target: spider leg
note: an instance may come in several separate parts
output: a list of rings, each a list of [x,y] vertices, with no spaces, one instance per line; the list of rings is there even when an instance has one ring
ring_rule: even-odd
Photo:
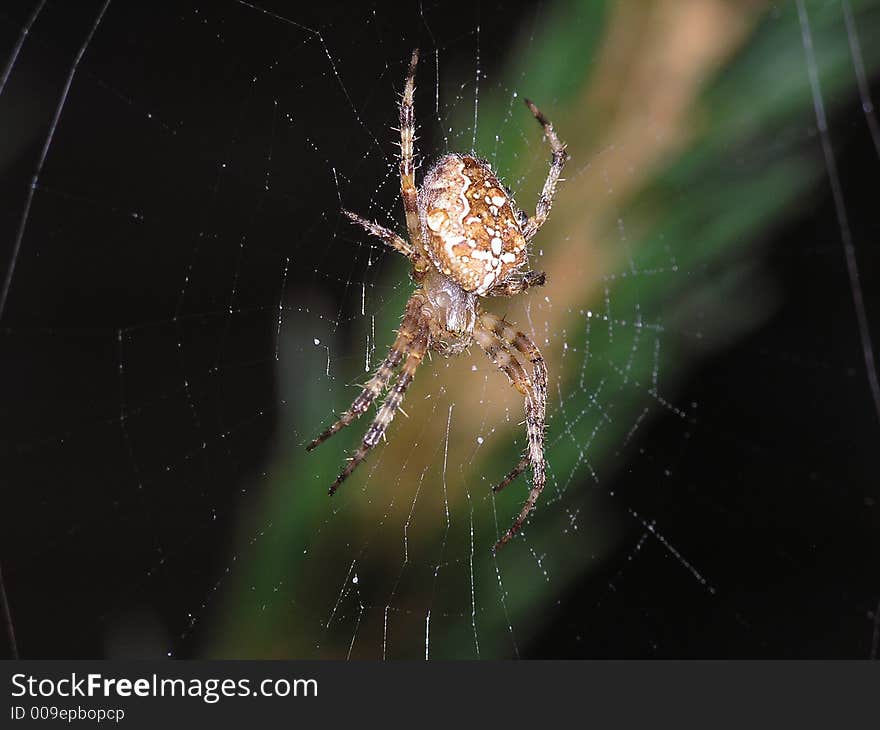
[[[413,258],[414,254],[412,247],[403,239],[398,235],[392,231],[374,222],[368,220],[350,211],[343,209],[342,212],[353,222],[359,225],[369,233],[384,242],[387,246],[409,258]]]
[[[414,338],[401,371],[374,420],[363,437],[362,443],[355,451],[348,463],[329,489],[329,495],[333,494],[347,477],[360,465],[385,432],[392,421],[403,400],[404,396],[427,349],[429,340],[427,328],[422,326]]]
[[[404,317],[396,338],[383,361],[348,409],[330,426],[307,445],[305,450],[310,451],[353,422],[366,412],[374,400],[385,390],[396,368],[407,353],[412,349],[414,340],[421,330],[419,311],[422,301],[416,298],[411,298],[407,305]]]
[[[496,551],[509,542],[522,526],[533,509],[544,488],[546,479],[545,471],[544,436],[547,392],[547,377],[546,364],[536,345],[524,334],[518,331],[494,314],[483,312],[474,333],[481,332],[477,340],[497,365],[507,373],[519,390],[525,394],[525,409],[528,444],[527,456],[510,472],[494,490],[499,492],[525,470],[524,460],[532,466],[533,476],[532,485],[525,503],[508,531],[494,546]],[[528,359],[532,366],[531,379],[526,375],[524,370],[510,353],[511,346]],[[492,356],[500,343],[512,362],[516,362],[519,369],[508,364],[507,358]],[[490,332],[497,344],[493,350],[491,342],[485,338]],[[511,367],[509,372],[504,366]]]
[[[523,234],[527,242],[531,240],[547,219],[555,197],[557,184],[565,164],[569,157],[566,151],[566,145],[559,140],[551,124],[533,102],[526,98],[525,103],[542,127],[551,147],[552,155],[551,165],[536,207],[535,215],[530,217],[523,229]]]
[[[531,385],[530,379],[520,363],[512,354],[506,344],[502,341],[492,332],[478,328],[474,333],[474,338],[493,363],[506,374],[511,382],[523,396],[528,396]],[[529,461],[528,457],[523,457],[516,466],[506,475],[502,481],[493,488],[493,492],[499,492],[512,482],[527,468]]]
[[[416,187],[413,157],[414,153],[415,126],[414,107],[415,77],[419,54],[418,48],[412,54],[405,81],[404,91],[399,106],[400,145],[401,153],[399,165],[401,184],[401,192],[405,213],[409,238],[417,253],[416,266],[424,271],[428,265],[428,260],[422,248],[421,227],[418,211],[418,192]]]
[[[494,286],[485,296],[504,296],[508,297],[517,295],[534,286],[543,286],[546,280],[546,276],[545,272],[526,271],[519,277],[508,279]]]
[[[418,218],[417,199],[417,192],[415,184],[413,160],[415,123],[414,118],[414,106],[415,76],[418,59],[418,49],[414,49],[405,80],[405,86],[399,109],[401,144],[401,154],[399,166],[401,181],[401,193],[405,210],[409,235],[414,240],[418,240],[420,236],[420,227]]]
[[[513,469],[504,477],[500,483],[493,487],[492,491],[498,493],[515,480],[525,471],[529,464],[529,460],[527,457],[523,457]]]

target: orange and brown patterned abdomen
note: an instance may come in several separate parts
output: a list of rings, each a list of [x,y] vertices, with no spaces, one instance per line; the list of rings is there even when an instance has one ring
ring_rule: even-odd
[[[466,291],[483,295],[526,262],[526,245],[510,197],[498,179],[485,163],[471,156],[451,154],[441,158],[427,173],[420,192],[420,210],[422,221],[422,233],[429,257],[440,272],[452,279]]]

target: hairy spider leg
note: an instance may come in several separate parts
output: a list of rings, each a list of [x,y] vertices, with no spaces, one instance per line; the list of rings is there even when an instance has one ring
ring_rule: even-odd
[[[342,212],[354,223],[359,225],[369,233],[380,240],[392,249],[410,259],[414,258],[414,252],[411,246],[402,238],[399,235],[377,223],[364,218],[353,212],[343,209]]]
[[[532,382],[522,365],[511,352],[506,343],[497,336],[491,327],[478,326],[474,330],[474,338],[477,343],[484,351],[492,362],[507,375],[513,386],[524,396],[528,396],[532,389]]]
[[[401,185],[401,192],[410,242],[417,255],[414,266],[421,274],[428,269],[429,261],[422,244],[421,225],[418,212],[418,193],[415,182],[414,157],[415,126],[414,105],[415,77],[419,54],[418,49],[414,49],[406,76],[404,90],[399,106],[400,146],[401,152],[399,166]]]
[[[523,396],[528,397],[532,386],[529,377],[520,363],[501,339],[490,330],[477,327],[474,332],[474,338],[493,363],[506,374],[511,382]],[[530,463],[528,457],[524,456],[514,468],[504,478],[500,483],[493,488],[493,492],[499,492],[518,477],[527,467]],[[526,408],[530,407],[526,402]]]
[[[520,460],[516,466],[491,490],[494,492],[499,493],[507,486],[514,481],[525,471],[529,464],[529,459],[524,456]]]
[[[531,464],[533,473],[532,486],[527,499],[520,513],[508,531],[494,546],[496,551],[505,545],[519,530],[534,507],[544,488],[546,479],[546,462],[544,454],[544,438],[547,392],[547,373],[545,361],[536,345],[523,333],[512,327],[502,319],[489,312],[482,312],[475,333],[483,333],[476,339],[490,357],[511,379],[519,391],[525,395],[525,409],[528,444],[527,454],[493,491],[498,492],[519,476],[525,469],[526,463]],[[511,347],[521,353],[532,365],[531,379],[511,354]],[[499,350],[498,345],[486,339],[488,333],[505,349]],[[518,368],[505,369],[509,365],[508,360],[515,362]]]
[[[534,103],[525,98],[525,103],[542,127],[551,147],[552,155],[551,165],[536,207],[535,215],[530,217],[523,229],[523,234],[526,241],[530,241],[548,218],[556,193],[557,184],[566,162],[570,158],[566,152],[566,145],[559,140],[552,125]]]
[[[529,430],[530,453],[537,455],[540,451],[540,459],[543,463],[543,448],[547,390],[547,370],[545,361],[536,344],[526,335],[513,327],[504,320],[489,312],[481,313],[481,322],[491,329],[498,338],[521,353],[532,366],[531,389],[530,393],[535,399],[536,410],[534,422],[530,425],[535,427]]]
[[[349,408],[330,426],[306,446],[306,450],[310,451],[353,422],[366,412],[375,399],[384,391],[392,377],[393,373],[403,358],[412,349],[414,340],[421,330],[422,326],[419,321],[419,312],[423,301],[417,298],[411,298],[407,305],[406,312],[394,342],[385,358]]]
[[[423,322],[412,342],[411,347],[395,383],[391,388],[377,415],[365,434],[361,444],[356,450],[343,470],[328,490],[331,496],[342,483],[363,461],[385,432],[392,421],[396,412],[400,408],[406,391],[411,383],[428,347],[429,339],[427,327]]]

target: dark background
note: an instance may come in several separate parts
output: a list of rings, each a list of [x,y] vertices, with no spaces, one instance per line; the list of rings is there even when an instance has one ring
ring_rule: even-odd
[[[365,268],[364,260],[332,260],[321,243],[335,225],[339,195],[354,209],[368,209],[375,197],[393,201],[393,190],[364,190],[327,174],[335,160],[364,180],[384,180],[395,149],[362,129],[383,134],[395,122],[388,91],[397,86],[400,58],[430,33],[453,44],[482,18],[495,26],[481,38],[481,65],[490,81],[503,54],[505,34],[533,20],[533,5],[449,3],[425,26],[415,4],[399,14],[381,11],[367,25],[352,21],[343,3],[296,9],[295,17],[331,45],[344,87],[327,71],[313,71],[322,40],[305,30],[292,44],[290,27],[237,7],[111,4],[78,70],[36,190],[0,331],[2,566],[21,654],[26,657],[95,657],[107,653],[109,627],[147,592],[171,635],[163,640],[181,657],[199,652],[198,626],[190,632],[186,617],[201,607],[229,556],[241,479],[261,467],[277,425],[273,331],[259,315],[273,305],[290,237],[297,241],[297,262],[288,273],[288,290],[318,291],[330,301],[345,295],[348,276]],[[620,555],[567,593],[523,653],[532,657],[876,657],[880,593],[876,453],[880,429],[870,396],[835,209],[827,179],[794,218],[769,232],[767,270],[778,287],[778,306],[759,328],[697,366],[677,398],[699,404],[697,424],[683,440],[681,419],[661,416],[639,433],[630,462],[610,487],[635,511],[653,514],[723,590],[711,597],[686,571],[670,571],[662,551],[629,564],[637,532]],[[28,37],[0,100],[2,171],[0,175],[0,262],[9,262],[30,182],[72,61],[96,15],[100,4],[49,2]],[[837,110],[830,123],[871,323],[879,321],[877,182],[880,166],[857,97]],[[0,9],[0,59],[7,59],[35,3],[17,1]],[[296,107],[293,126],[267,112],[273,99],[294,92],[313,101]],[[256,199],[252,184],[266,172],[266,138],[272,138],[272,196]],[[672,460],[675,475],[660,493],[642,485]],[[436,126],[423,119],[422,148],[437,142]],[[167,355],[182,339],[189,343],[168,372]],[[317,154],[301,154],[301,134],[311,137]],[[222,162],[237,166],[236,176],[223,175]],[[239,259],[242,242],[261,241]],[[129,432],[119,423],[138,412]],[[381,280],[387,261],[369,275]],[[193,276],[182,297],[184,271]],[[156,194],[174,184],[174,197]]]

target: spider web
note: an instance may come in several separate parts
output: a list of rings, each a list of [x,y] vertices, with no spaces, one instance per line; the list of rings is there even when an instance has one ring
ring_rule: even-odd
[[[2,567],[12,624],[22,656],[437,658],[569,656],[877,656],[880,627],[876,458],[880,401],[876,367],[876,219],[870,203],[880,160],[880,133],[872,103],[880,22],[875,4],[845,1],[731,9],[729,2],[656,2],[636,17],[624,2],[529,5],[412,2],[405,8],[324,3],[312,8],[278,2],[183,3],[162,9],[105,1],[70,5],[39,0],[4,6],[0,18],[4,278],[0,298],[4,418]],[[405,262],[344,220],[342,206],[403,232],[395,143],[396,103],[410,50],[422,47],[416,103],[420,171],[443,152],[474,150],[493,164],[525,210],[532,210],[549,163],[549,148],[520,98],[535,98],[573,153],[551,219],[533,243],[532,269],[548,271],[548,286],[512,300],[486,301],[536,340],[549,362],[548,485],[529,524],[497,558],[489,550],[521,508],[526,480],[494,496],[490,489],[516,461],[525,443],[521,398],[480,352],[425,361],[387,438],[331,500],[325,492],[375,411],[307,456],[302,446],[348,404],[384,355],[411,287]]]

